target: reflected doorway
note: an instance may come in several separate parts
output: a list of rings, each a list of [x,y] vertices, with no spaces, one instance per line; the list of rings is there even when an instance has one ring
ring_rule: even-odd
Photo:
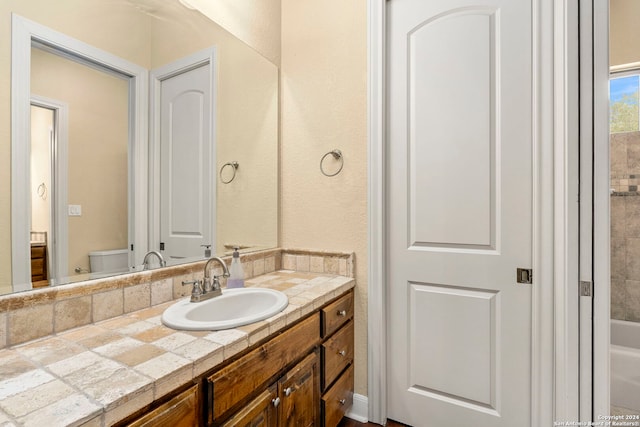
[[[31,213],[30,251],[31,255],[31,279],[34,288],[47,286],[50,276],[55,277],[54,268],[51,264],[52,259],[56,259],[59,255],[53,256],[54,251],[53,244],[55,240],[53,231],[54,194],[53,189],[57,132],[55,109],[32,103],[31,108]]]

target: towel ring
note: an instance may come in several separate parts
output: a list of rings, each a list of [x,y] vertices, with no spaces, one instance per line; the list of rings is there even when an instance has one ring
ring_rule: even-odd
[[[340,173],[344,165],[344,159],[342,153],[339,149],[335,149],[328,152],[321,158],[320,165],[320,169],[323,175],[328,176],[326,177],[331,177],[335,176]],[[337,171],[331,174],[327,173],[324,169],[324,162],[328,155],[332,155],[335,160],[340,160],[340,165]]]
[[[37,193],[40,198],[44,200],[46,200],[46,196],[47,188],[44,182],[37,187]]]
[[[240,164],[236,161],[231,161],[233,162],[228,162],[224,164],[221,168],[219,173],[220,179],[223,184],[228,184],[234,180],[236,176],[236,172]],[[230,179],[225,181],[222,174],[223,174],[224,169],[228,166],[232,167],[233,171],[233,174]]]

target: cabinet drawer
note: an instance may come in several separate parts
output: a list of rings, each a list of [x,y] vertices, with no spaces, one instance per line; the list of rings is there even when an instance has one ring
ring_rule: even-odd
[[[352,320],[324,343],[321,348],[321,355],[323,363],[322,390],[324,390],[333,383],[338,376],[344,369],[348,365],[353,362],[354,354],[354,325]]]
[[[246,399],[256,390],[265,386],[267,382],[291,364],[300,359],[319,343],[320,320],[318,312],[311,316],[238,359],[207,378],[209,393],[208,420],[210,424],[224,415],[231,409]]]
[[[45,251],[46,247],[44,246],[31,246],[31,258],[44,258],[45,254]]]
[[[40,258],[36,259],[31,259],[31,268],[32,276],[42,276],[44,272],[44,259]]]
[[[195,385],[181,393],[164,404],[127,425],[130,427],[156,427],[160,426],[173,427],[190,427],[200,424],[200,397],[199,386]]]
[[[322,314],[322,338],[326,337],[330,335],[350,319],[353,317],[354,306],[353,291],[351,291],[336,301],[323,308],[321,312]]]
[[[322,414],[325,427],[335,427],[343,417],[346,411],[352,406],[353,399],[354,369],[352,364],[322,398]]]

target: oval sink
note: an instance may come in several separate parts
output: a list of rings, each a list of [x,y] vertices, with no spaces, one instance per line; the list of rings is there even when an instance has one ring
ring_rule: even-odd
[[[217,330],[233,328],[263,320],[276,314],[285,309],[288,304],[288,297],[283,293],[276,290],[261,288],[239,288],[237,289],[224,289],[221,296],[215,297],[205,301],[192,303],[189,298],[177,302],[166,309],[162,315],[162,323],[174,329],[191,330]]]

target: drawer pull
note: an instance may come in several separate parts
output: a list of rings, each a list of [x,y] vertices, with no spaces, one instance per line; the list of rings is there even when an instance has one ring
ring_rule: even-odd
[[[273,406],[277,408],[279,406],[280,402],[280,398],[279,397],[275,397],[277,398],[272,399]]]
[[[284,390],[285,396],[288,396],[295,390],[291,387],[289,387]]]
[[[344,357],[345,355],[346,357],[347,352],[344,350],[340,350],[342,351],[339,351],[336,353]]]
[[[345,405],[346,401],[346,399],[340,399],[339,402],[341,405]]]
[[[337,313],[337,315],[342,317],[346,316],[347,313],[346,310],[339,310]]]

